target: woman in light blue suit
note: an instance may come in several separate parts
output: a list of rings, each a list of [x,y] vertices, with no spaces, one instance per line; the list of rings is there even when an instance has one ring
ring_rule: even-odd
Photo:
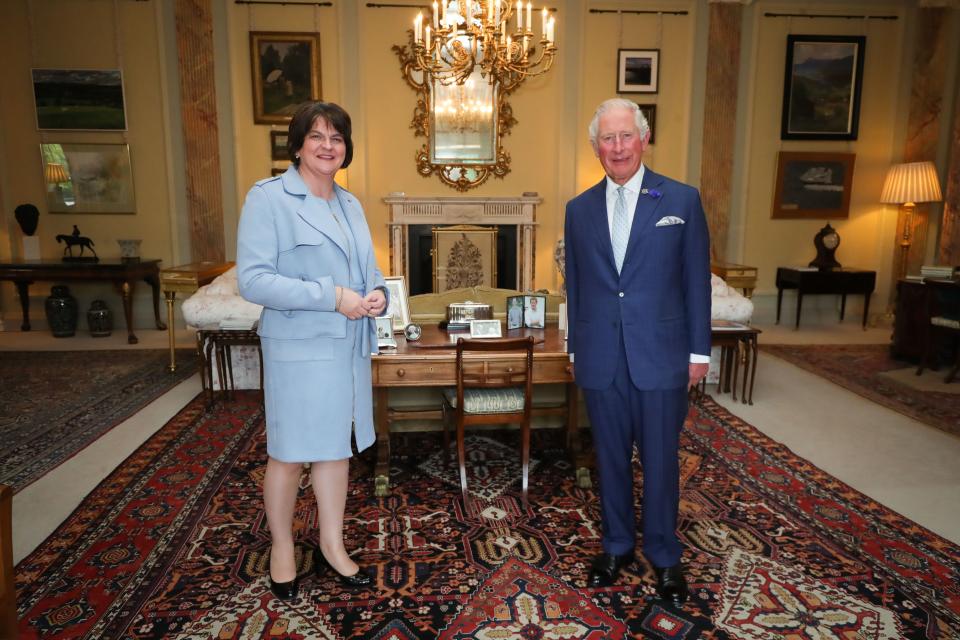
[[[237,258],[240,295],[264,307],[258,328],[263,354],[268,460],[264,481],[264,504],[271,534],[270,587],[276,597],[287,600],[297,597],[298,587],[292,528],[294,509],[303,462],[311,462],[311,479],[318,507],[319,545],[314,554],[316,571],[331,571],[347,586],[364,587],[373,579],[349,557],[342,538],[352,436],[360,452],[376,440],[372,412],[371,352],[377,352],[374,317],[383,314],[388,305],[385,281],[376,264],[369,230],[359,201],[333,181],[337,171],[348,166],[353,153],[350,116],[336,104],[314,102],[300,106],[289,125],[288,150],[293,164],[280,176],[258,182],[248,193],[240,221]]]

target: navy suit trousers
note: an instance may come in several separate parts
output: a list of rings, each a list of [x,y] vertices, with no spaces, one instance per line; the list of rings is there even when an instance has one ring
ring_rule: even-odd
[[[600,486],[603,544],[605,552],[619,555],[635,553],[636,527],[633,490],[634,484],[633,449],[636,444],[641,463],[643,477],[642,514],[643,553],[654,566],[667,567],[679,564],[682,548],[676,534],[677,517],[679,505],[679,467],[678,450],[679,436],[688,408],[686,387],[662,390],[639,390],[631,382],[628,363],[621,334],[615,376],[611,386],[603,390],[583,390],[592,429]]]

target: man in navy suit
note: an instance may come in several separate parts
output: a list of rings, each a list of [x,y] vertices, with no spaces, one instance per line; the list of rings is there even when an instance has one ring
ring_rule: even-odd
[[[614,584],[621,570],[633,562],[636,537],[631,456],[637,446],[643,473],[642,527],[643,553],[655,569],[659,596],[678,605],[688,597],[681,561],[682,548],[676,533],[679,499],[678,439],[687,411],[687,391],[707,373],[711,341],[711,297],[708,229],[697,189],[656,174],[641,163],[649,138],[649,126],[634,102],[612,98],[599,106],[589,127],[590,140],[607,177],[567,203],[565,224],[568,343],[577,383],[583,390],[592,427],[600,485],[603,552],[593,560],[587,585],[600,588]]]

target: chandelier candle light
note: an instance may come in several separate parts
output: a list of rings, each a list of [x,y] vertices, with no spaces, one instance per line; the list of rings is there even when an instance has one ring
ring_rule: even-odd
[[[529,77],[548,72],[556,55],[555,18],[549,16],[546,7],[541,11],[540,40],[534,43],[532,2],[517,1],[515,5],[507,0],[442,0],[433,2],[431,24],[424,25],[424,17],[421,12],[414,21],[414,66],[442,84],[463,84],[478,66],[482,76],[492,82],[498,82],[503,90],[509,92]]]

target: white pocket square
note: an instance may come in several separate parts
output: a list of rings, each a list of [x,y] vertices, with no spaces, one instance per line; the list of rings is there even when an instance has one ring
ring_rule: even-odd
[[[681,224],[685,224],[684,220],[678,217],[674,216],[665,216],[656,223],[656,227],[668,226]]]

